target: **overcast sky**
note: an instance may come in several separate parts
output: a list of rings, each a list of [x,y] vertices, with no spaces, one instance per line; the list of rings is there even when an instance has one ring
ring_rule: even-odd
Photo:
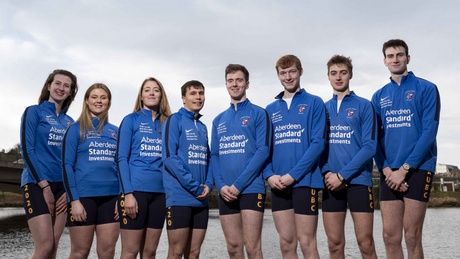
[[[358,95],[370,99],[373,93],[389,81],[389,72],[383,64],[382,43],[391,38],[402,38],[408,43],[411,56],[410,70],[420,77],[430,80],[438,86],[442,101],[441,122],[438,134],[438,163],[460,165],[459,109],[455,102],[459,102],[458,88],[454,84],[460,73],[459,20],[460,0],[437,1],[417,0],[395,1],[340,0],[306,1],[177,1],[93,1],[89,0],[71,1],[0,1],[0,149],[9,149],[19,142],[20,117],[27,106],[37,103],[40,91],[48,74],[57,68],[67,69],[77,75],[80,90],[68,113],[75,119],[80,115],[84,92],[92,83],[101,82],[108,85],[113,95],[110,121],[118,126],[123,117],[132,111],[138,90],[142,81],[151,76],[158,78],[166,88],[172,110],[177,111],[182,105],[180,98],[180,85],[191,79],[201,80],[206,88],[206,103],[202,112],[204,121],[210,129],[213,118],[230,105],[224,82],[224,68],[230,63],[244,64],[250,72],[250,88],[247,93],[249,100],[265,108],[282,89],[273,66],[277,59],[284,54],[296,54],[302,61],[304,71],[300,86],[326,100],[331,99],[332,93],[327,77],[326,61],[334,54],[348,55],[353,59],[354,71],[351,87]]]

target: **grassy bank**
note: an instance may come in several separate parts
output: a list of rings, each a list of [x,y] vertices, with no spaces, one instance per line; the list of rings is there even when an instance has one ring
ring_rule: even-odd
[[[432,208],[439,207],[460,207],[460,192],[431,192],[431,195],[430,200],[428,204],[429,207],[434,207]]]
[[[22,195],[16,193],[8,192],[1,192],[0,190],[0,207],[19,207],[23,206],[23,204]]]

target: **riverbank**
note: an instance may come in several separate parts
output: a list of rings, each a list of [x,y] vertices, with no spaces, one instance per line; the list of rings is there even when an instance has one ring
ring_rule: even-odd
[[[428,207],[432,208],[453,207],[460,207],[460,192],[440,192],[434,191],[429,195],[431,195]],[[19,207],[23,206],[22,196],[19,194],[8,192],[0,192],[0,207]],[[214,189],[210,197],[210,208],[217,208],[217,193]],[[380,209],[378,198],[378,188],[374,188],[374,193],[375,209]],[[266,201],[267,208],[270,208],[270,195],[268,195]]]
[[[460,250],[458,243],[460,233],[456,227],[458,223],[458,215],[460,215],[460,208],[427,208],[423,234],[423,244],[425,251],[425,258],[459,258]],[[0,258],[28,258],[33,250],[33,241],[26,220],[23,208],[0,208]],[[228,255],[217,209],[210,209],[208,227],[201,251],[201,258],[228,258]],[[266,209],[263,217],[262,246],[265,259],[281,258],[278,237],[271,210]],[[347,241],[345,248],[346,258],[361,258],[357,242],[354,237],[354,228],[351,216],[348,212],[345,221],[345,230]],[[378,210],[374,215],[374,238],[377,257],[386,258],[382,234],[382,223],[381,214]],[[320,258],[328,258],[327,239],[324,228],[323,218],[320,214],[318,219],[317,240]],[[57,258],[69,258],[70,246],[69,228],[66,228],[60,241]],[[157,252],[157,258],[166,258],[168,247],[167,231],[164,229],[161,236]],[[115,258],[120,258],[121,252],[121,241],[119,238],[115,252]],[[89,258],[97,258],[96,249],[96,244],[94,241]],[[403,248],[407,256],[407,250],[403,241]],[[298,256],[302,259],[302,255],[298,247]],[[10,216],[1,218],[5,214]]]
[[[436,208],[445,207],[460,207],[460,192],[431,192],[431,195],[430,200],[428,204],[428,207]]]
[[[23,204],[22,195],[16,193],[8,192],[1,192],[0,190],[0,207],[19,207],[23,206]]]

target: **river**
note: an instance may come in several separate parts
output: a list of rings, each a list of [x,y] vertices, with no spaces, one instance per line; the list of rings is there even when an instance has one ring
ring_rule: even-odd
[[[425,258],[460,258],[460,208],[441,208],[433,209],[429,208],[427,212],[423,236]],[[33,243],[27,225],[23,208],[0,208],[0,258],[28,258],[33,250]],[[202,247],[201,258],[228,258],[223,233],[220,224],[217,210],[211,210],[208,231]],[[272,219],[271,210],[266,210],[264,217],[263,238],[262,236],[264,258],[273,259],[280,258],[277,233]],[[348,213],[346,223],[346,236],[347,242],[345,250],[346,258],[361,258],[355,238],[351,217]],[[376,211],[374,218],[374,237],[376,245],[377,254],[379,258],[385,258],[385,254],[382,236],[380,211]],[[321,258],[328,258],[327,243],[321,216],[318,227],[318,248]],[[61,240],[58,252],[58,258],[68,258],[70,247],[69,231],[66,229]],[[167,250],[167,240],[166,231],[163,231],[156,258],[166,258]],[[117,244],[115,259],[120,257],[120,238]],[[89,258],[97,258],[94,244]],[[302,258],[300,250],[298,258]]]

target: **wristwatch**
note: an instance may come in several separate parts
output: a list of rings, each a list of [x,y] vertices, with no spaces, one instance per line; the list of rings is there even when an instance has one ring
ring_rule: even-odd
[[[402,166],[404,170],[409,171],[413,168],[407,163],[404,163]]]

